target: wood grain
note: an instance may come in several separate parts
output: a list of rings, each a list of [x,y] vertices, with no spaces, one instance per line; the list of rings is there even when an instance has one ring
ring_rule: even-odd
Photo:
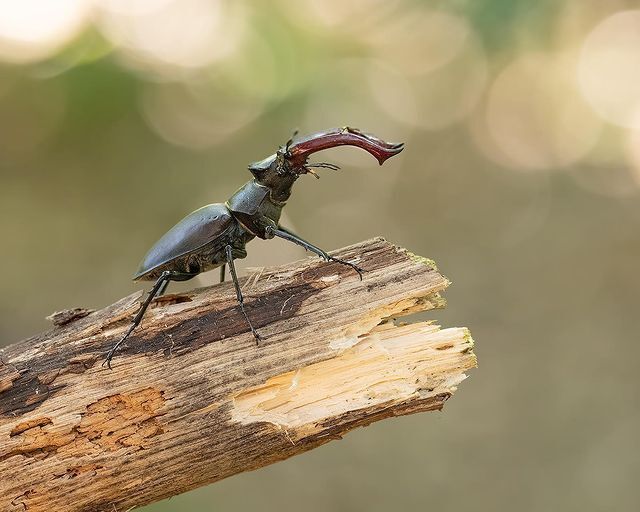
[[[378,238],[336,251],[335,255],[358,264],[366,270],[363,281],[348,267],[311,258],[280,267],[257,269],[243,283],[248,314],[266,339],[257,347],[239,311],[231,282],[178,295],[168,295],[154,302],[141,324],[115,359],[112,372],[100,366],[105,353],[126,329],[139,304],[142,291],[99,311],[58,317],[67,320],[51,330],[1,350],[0,359],[0,510],[120,511],[172,496],[223,478],[282,460],[343,436],[349,430],[387,417],[440,409],[476,362],[472,340],[466,328],[442,329],[429,323],[396,324],[395,318],[444,306],[440,292],[450,284],[430,262]]]

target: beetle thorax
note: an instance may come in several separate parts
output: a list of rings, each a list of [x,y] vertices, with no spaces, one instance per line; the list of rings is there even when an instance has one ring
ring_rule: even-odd
[[[288,187],[289,191],[280,188],[280,195],[274,197],[274,189],[262,183],[257,178],[245,184],[228,200],[226,204],[232,214],[248,232],[255,236],[264,237],[267,226],[273,226],[278,224],[282,209],[289,194],[291,186]],[[284,200],[279,200],[279,196]]]

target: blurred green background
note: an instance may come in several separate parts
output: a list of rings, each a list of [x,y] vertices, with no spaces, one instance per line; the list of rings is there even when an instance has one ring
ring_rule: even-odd
[[[47,328],[46,315],[69,306],[102,307],[140,288],[129,279],[148,247],[182,216],[201,205],[224,200],[250,177],[246,165],[270,154],[297,128],[306,133],[348,124],[390,140],[406,141],[406,151],[381,168],[367,155],[349,147],[322,154],[322,159],[342,165],[342,172],[320,170],[323,179],[301,178],[286,209],[285,224],[329,250],[379,234],[435,261],[454,284],[447,293],[449,308],[431,315],[446,326],[468,325],[476,339],[479,364],[442,414],[425,414],[381,422],[307,454],[144,508],[150,512],[189,510],[412,510],[639,511],[640,443],[638,310],[640,283],[640,2],[613,0],[460,0],[423,2],[403,0],[309,0],[264,2],[209,0],[0,0],[0,231],[1,241],[0,345],[11,343]],[[295,260],[305,254],[281,241],[253,242],[242,268]],[[184,287],[216,282],[208,275]]]

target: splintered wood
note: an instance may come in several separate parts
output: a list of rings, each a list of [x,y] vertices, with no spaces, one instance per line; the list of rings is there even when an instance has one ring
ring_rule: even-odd
[[[282,460],[340,437],[353,428],[393,416],[441,409],[476,363],[471,336],[466,328],[445,328],[426,322],[400,324],[394,319],[446,305],[440,294],[449,284],[431,262],[378,238],[336,251],[335,255],[365,268],[363,281],[348,267],[311,258],[287,265],[261,269],[244,280],[247,312],[265,339],[257,347],[237,305],[231,282],[155,300],[141,324],[114,360],[112,372],[100,366],[106,352],[127,328],[143,294],[137,293],[99,311],[59,316],[54,329],[0,350],[0,511],[105,511],[124,510],[169,497],[226,477]]]

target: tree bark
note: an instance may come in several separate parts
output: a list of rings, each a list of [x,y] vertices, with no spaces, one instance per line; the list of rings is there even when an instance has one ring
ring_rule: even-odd
[[[101,366],[105,353],[128,326],[143,296],[141,291],[97,312],[80,309],[53,316],[54,329],[0,350],[0,509],[12,511],[120,511],[166,498],[229,476],[276,462],[339,438],[351,429],[388,417],[440,409],[476,362],[469,333],[465,328],[442,329],[428,322],[397,324],[394,318],[445,306],[440,294],[449,284],[431,262],[377,238],[338,251],[334,254],[366,269],[362,282],[352,268],[311,258],[279,267],[259,269],[242,281],[248,315],[265,339],[257,347],[238,307],[231,282],[182,294],[171,294],[156,300],[114,361],[112,372]]]

